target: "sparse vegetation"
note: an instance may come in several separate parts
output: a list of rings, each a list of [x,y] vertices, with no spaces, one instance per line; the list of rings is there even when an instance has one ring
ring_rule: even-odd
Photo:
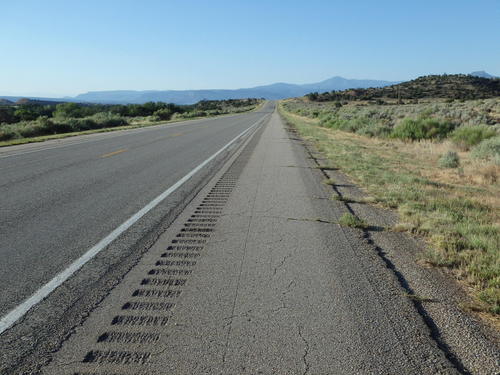
[[[121,127],[131,125],[135,127],[155,124],[173,119],[179,120],[193,118],[243,112],[253,109],[263,101],[256,99],[242,99],[239,100],[203,101],[193,105],[187,105],[181,106],[169,103],[155,103],[151,102],[143,104],[117,105],[84,104],[74,103],[55,103],[24,100],[15,103],[0,105],[0,145],[22,143],[32,137],[45,137],[58,134],[84,132]]]
[[[500,98],[492,99],[448,102],[441,100],[430,100],[416,104],[412,103],[403,105],[392,104],[380,105],[367,102],[345,102],[341,108],[337,108],[334,102],[312,102],[305,99],[291,99],[283,102],[283,108],[291,113],[319,121],[320,126],[351,132],[370,137],[389,138],[397,138],[412,141],[426,139],[441,139],[449,137],[457,143],[464,144],[459,147],[473,147],[468,145],[489,137],[493,134],[498,134],[500,117]],[[467,129],[476,127],[480,129],[471,131]]]
[[[458,168],[460,164],[459,157],[457,153],[453,151],[448,151],[440,157],[438,161],[439,166],[443,168]]]
[[[476,126],[462,126],[458,128],[452,133],[451,138],[454,143],[461,149],[465,151],[478,144],[484,140],[495,136],[497,133],[493,127],[486,125],[481,124]]]
[[[333,179],[329,178],[327,180],[326,178],[323,182],[325,183],[323,184],[330,185],[335,185],[335,181]]]
[[[492,138],[485,140],[472,149],[472,156],[476,158],[481,159],[493,161],[493,164],[500,165],[500,135]]]
[[[330,163],[347,174],[380,204],[398,210],[401,222],[396,226],[398,231],[406,231],[423,236],[429,243],[428,251],[422,255],[427,263],[452,270],[457,278],[471,286],[475,295],[491,314],[500,314],[500,162],[495,165],[495,160],[500,161],[500,135],[483,140],[468,152],[460,148],[455,151],[457,157],[448,155],[447,159],[460,160],[460,168],[441,168],[439,159],[456,144],[446,139],[425,139],[410,142],[386,136],[371,136],[360,129],[383,125],[391,130],[406,118],[434,118],[454,124],[458,130],[462,126],[487,126],[497,132],[500,109],[499,98],[464,102],[430,101],[426,103],[399,105],[358,105],[345,102],[339,110],[334,103],[312,102],[300,99],[284,100],[280,105],[280,110],[285,119],[296,128],[301,136],[313,142],[319,151],[325,155]],[[327,126],[332,118],[348,122],[364,124],[353,133],[348,126]],[[478,137],[467,134],[459,137],[468,141]],[[310,115],[313,110],[319,112],[317,119]],[[346,224],[354,219],[345,217]],[[485,134],[482,129],[480,139]]]

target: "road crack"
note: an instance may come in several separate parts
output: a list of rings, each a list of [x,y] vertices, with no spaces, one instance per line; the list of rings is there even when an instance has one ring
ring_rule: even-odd
[[[274,268],[273,276],[275,276],[279,268],[281,268],[284,264],[288,258],[292,256],[292,254],[288,254],[286,255],[285,255],[277,266],[275,267]]]
[[[310,349],[308,341],[305,339],[302,333],[302,329],[300,325],[297,326],[299,336],[303,342],[304,344],[304,353],[302,357],[302,359],[304,366],[304,371],[301,375],[305,375],[309,372],[310,368],[310,365],[307,359],[307,357],[309,353],[309,349]]]

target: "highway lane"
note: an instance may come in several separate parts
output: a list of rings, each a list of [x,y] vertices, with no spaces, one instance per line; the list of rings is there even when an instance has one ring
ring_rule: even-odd
[[[267,115],[274,104],[268,103],[259,111],[240,115],[111,133],[69,139],[55,143],[10,148],[0,153],[0,273],[0,317],[4,315],[25,300],[82,254],[157,196],[247,128]]]

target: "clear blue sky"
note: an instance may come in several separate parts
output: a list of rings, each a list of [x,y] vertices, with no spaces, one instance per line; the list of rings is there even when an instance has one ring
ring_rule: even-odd
[[[297,1],[233,0],[229,1],[149,0],[74,0],[17,1],[0,0],[0,94],[49,95],[55,96],[70,95],[93,90],[132,89],[183,89],[248,87],[276,82],[306,83],[318,81],[337,75],[352,78],[404,80],[431,73],[453,73],[483,70],[500,76],[500,0],[393,0]]]

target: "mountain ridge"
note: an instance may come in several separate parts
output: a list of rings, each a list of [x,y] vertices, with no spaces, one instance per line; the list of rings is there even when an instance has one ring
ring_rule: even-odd
[[[319,82],[306,84],[296,84],[280,82],[248,88],[232,89],[177,90],[125,90],[93,91],[75,96],[74,99],[87,102],[127,103],[138,104],[150,101],[161,101],[172,102],[178,104],[192,104],[202,100],[242,99],[250,97],[274,100],[282,99],[290,97],[302,96],[312,91],[325,90],[339,90],[350,88],[383,87],[397,82],[383,81],[383,80],[349,79],[336,76]]]
[[[487,71],[481,70],[483,71],[476,71],[469,73],[469,75],[478,77],[491,79],[498,78],[500,78],[485,72]]]
[[[73,97],[55,98],[48,98],[25,96],[0,96],[1,99],[5,99],[15,102],[22,98],[54,102],[76,102],[110,104],[142,104],[149,101],[158,102],[166,102],[178,104],[193,104],[202,100],[222,100],[229,99],[262,98],[274,100],[303,96],[312,92],[320,92],[339,91],[351,89],[379,88],[401,83],[401,81],[391,81],[367,79],[350,79],[339,76],[336,76],[314,83],[297,84],[282,82],[278,82],[267,85],[262,85],[249,88],[231,89],[174,90],[108,90],[92,91],[80,94]],[[475,71],[467,75],[493,79],[497,78],[484,71]]]

